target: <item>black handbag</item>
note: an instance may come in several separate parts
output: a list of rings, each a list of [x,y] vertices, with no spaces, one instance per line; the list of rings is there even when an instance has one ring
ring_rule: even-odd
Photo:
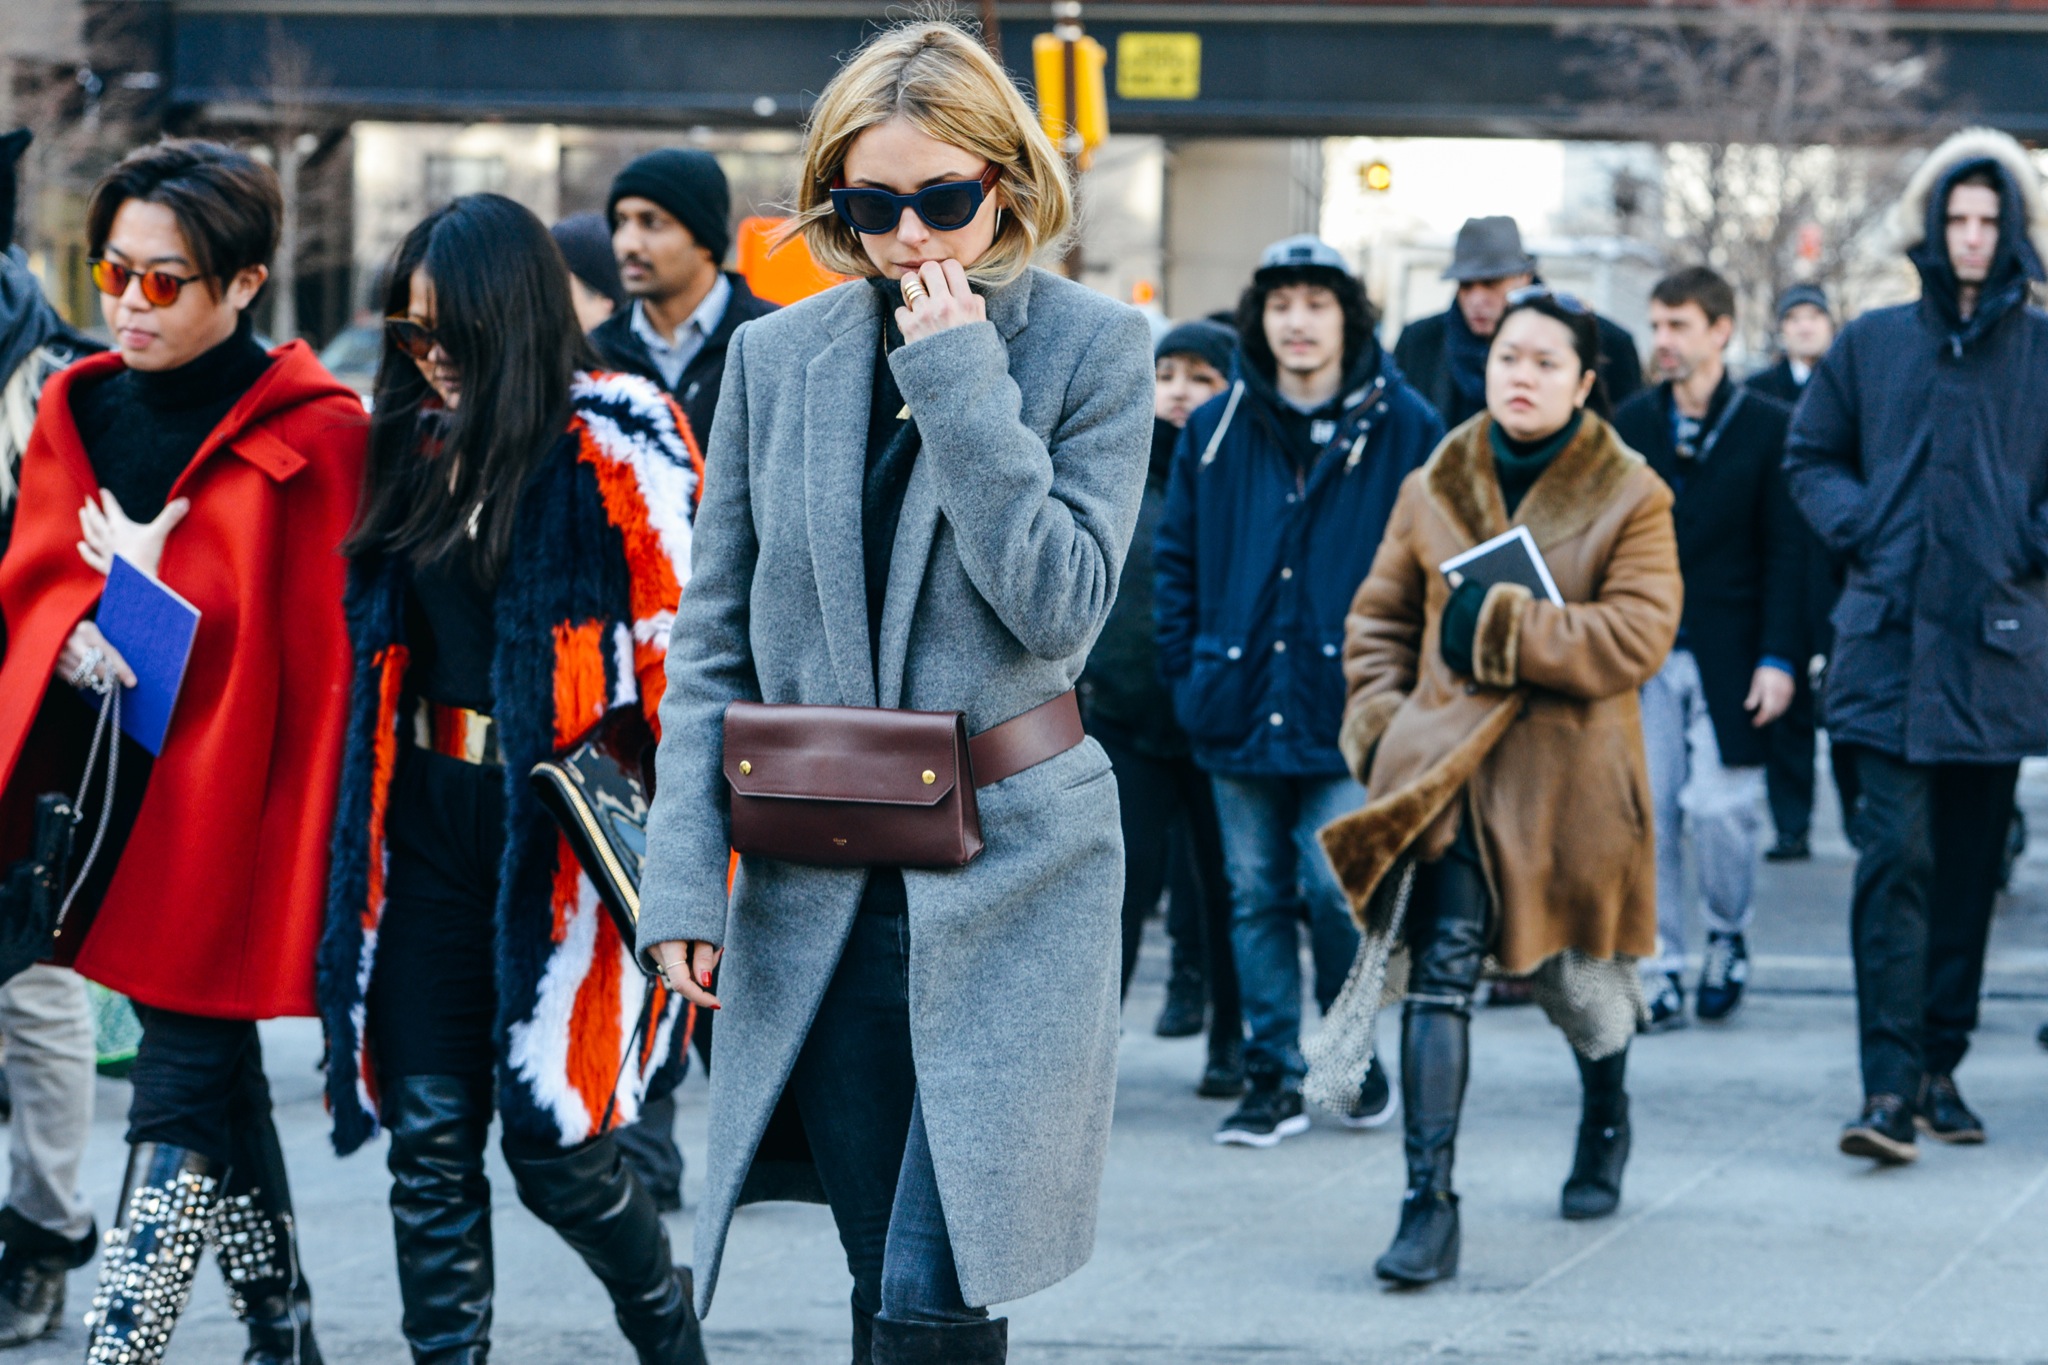
[[[579,863],[597,891],[624,942],[631,948],[636,942],[640,906],[639,887],[646,854],[646,822],[653,789],[652,774],[646,762],[652,751],[652,734],[639,712],[621,707],[600,723],[588,737],[562,754],[534,765],[529,778],[533,791],[561,829]],[[637,950],[633,955],[645,975],[654,975]]]
[[[43,794],[35,803],[30,854],[12,867],[0,887],[0,984],[55,953],[70,909],[100,853],[110,824],[118,773],[121,687],[109,683],[105,688],[77,799],[61,793]],[[95,835],[83,858],[74,868],[75,835],[103,748],[107,757],[104,790]]]

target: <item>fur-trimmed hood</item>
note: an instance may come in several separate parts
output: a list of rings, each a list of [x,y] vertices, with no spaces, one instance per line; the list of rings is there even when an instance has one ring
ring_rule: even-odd
[[[1994,128],[1979,126],[1961,130],[1940,143],[1915,170],[1892,213],[1892,227],[1899,250],[1910,251],[1928,241],[1930,201],[1935,191],[1952,172],[1965,165],[1986,161],[1997,163],[2020,193],[2024,220],[2036,253],[2048,260],[2048,210],[2039,173],[2030,154],[2011,135]]]

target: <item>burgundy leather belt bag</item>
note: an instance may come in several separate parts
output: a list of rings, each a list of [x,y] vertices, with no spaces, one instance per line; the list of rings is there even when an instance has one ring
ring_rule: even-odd
[[[984,848],[975,791],[1072,749],[1085,737],[1074,692],[1070,691],[970,739],[962,713],[735,702],[725,712],[723,771],[730,788],[731,842],[740,854],[820,866],[893,866],[942,869],[964,866]]]

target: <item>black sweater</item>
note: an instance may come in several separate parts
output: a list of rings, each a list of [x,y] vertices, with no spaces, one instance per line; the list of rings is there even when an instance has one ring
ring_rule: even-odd
[[[231,337],[184,365],[161,372],[124,369],[98,383],[74,391],[71,405],[80,437],[101,487],[111,490],[127,516],[141,523],[160,515],[174,485],[213,430],[274,362],[256,341],[246,312]]]

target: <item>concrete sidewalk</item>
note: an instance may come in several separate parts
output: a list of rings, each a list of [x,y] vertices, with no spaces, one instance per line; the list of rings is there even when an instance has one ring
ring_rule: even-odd
[[[1607,1223],[1567,1224],[1556,1217],[1557,1190],[1571,1159],[1578,1086],[1566,1045],[1532,1008],[1481,1012],[1458,1176],[1465,1214],[1462,1277],[1415,1294],[1383,1291],[1369,1269],[1393,1233],[1403,1178],[1398,1127],[1354,1134],[1329,1121],[1271,1151],[1215,1147],[1209,1136],[1229,1106],[1193,1097],[1201,1044],[1152,1038],[1164,961],[1155,930],[1127,1015],[1118,1106],[1096,1258],[1080,1275],[1006,1311],[1018,1362],[1613,1362],[2048,1362],[2048,1057],[2032,1040],[2048,1009],[2048,788],[2031,769],[2024,790],[2039,836],[1994,927],[1992,996],[1961,1084],[1991,1130],[1981,1150],[1925,1144],[1917,1167],[1883,1172],[1834,1152],[1834,1133],[1858,1106],[1846,944],[1847,848],[1824,826],[1815,862],[1763,873],[1756,990],[1735,1022],[1640,1040],[1630,1062],[1637,1134],[1622,1211]],[[300,1212],[322,1346],[330,1362],[404,1362],[380,1153],[374,1147],[343,1163],[330,1154],[319,1096],[317,1027],[300,1020],[266,1027],[269,1066]],[[707,1335],[715,1365],[825,1365],[846,1360],[846,1272],[829,1216],[820,1207],[750,1207],[736,1221]],[[501,1166],[495,1172],[499,1292],[496,1361],[511,1365],[630,1362],[601,1292],[574,1256],[519,1206]],[[210,1263],[169,1355],[178,1365],[239,1360],[240,1335]],[[88,1165],[89,1191],[105,1219],[116,1198],[126,1086],[106,1082]],[[5,1358],[26,1362],[79,1361],[95,1267],[76,1273],[64,1332]],[[701,1166],[705,1091],[695,1079],[683,1090],[681,1132],[694,1177]],[[689,1255],[689,1214],[670,1220],[680,1257]]]

